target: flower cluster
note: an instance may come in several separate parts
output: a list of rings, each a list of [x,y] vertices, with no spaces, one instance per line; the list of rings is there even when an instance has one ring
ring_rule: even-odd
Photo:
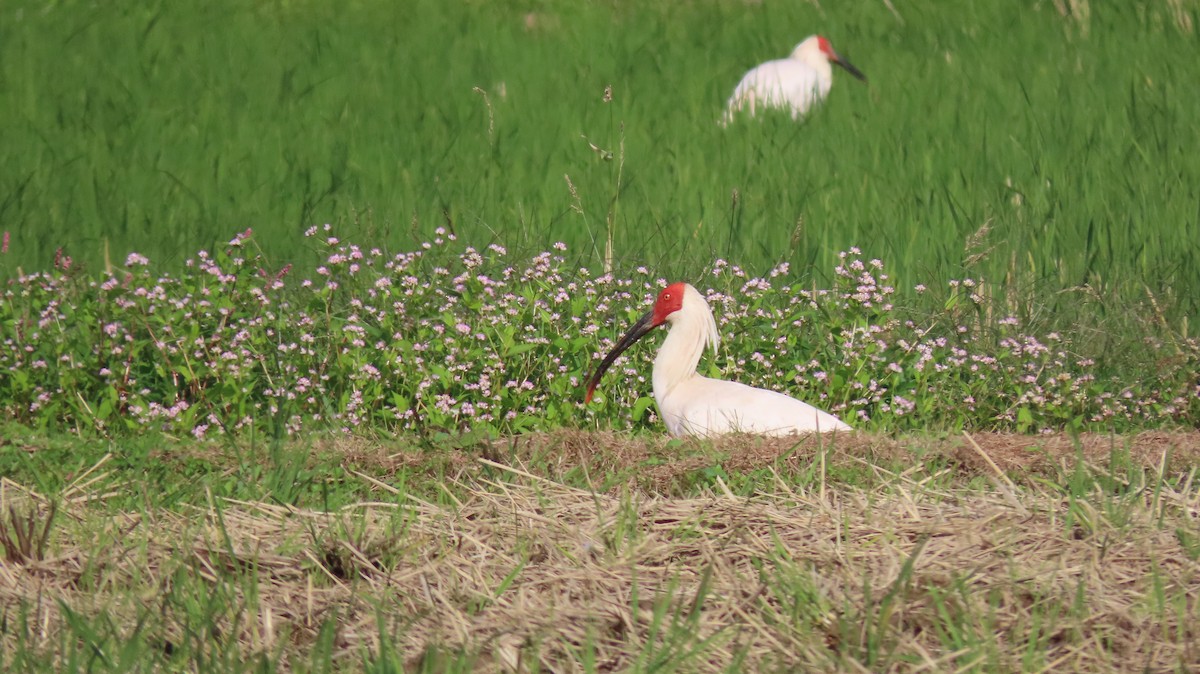
[[[459,432],[474,428],[503,433],[594,423],[625,428],[655,423],[648,395],[652,346],[635,349],[605,378],[597,404],[583,406],[580,383],[666,283],[641,267],[625,278],[567,265],[566,246],[517,260],[498,244],[479,250],[459,243],[443,229],[415,251],[393,253],[343,242],[326,226],[305,232],[321,251],[321,263],[306,277],[288,265],[274,270],[252,252],[253,232],[239,233],[222,252],[198,252],[178,275],[151,275],[149,259],[132,252],[123,271],[87,280],[59,260],[54,271],[20,276],[7,283],[0,312],[0,418],[41,426],[117,435],[151,429],[202,436],[269,426],[290,434],[319,428],[358,432]],[[978,427],[1036,431],[1072,426],[1127,427],[1200,419],[1200,391],[1193,375],[1200,346],[1175,345],[1173,367],[1149,370],[1137,382],[1102,376],[1094,359],[1075,355],[1063,335],[1026,335],[1014,318],[987,325],[913,319],[895,306],[883,263],[853,249],[841,255],[829,288],[802,288],[785,263],[759,279],[721,259],[698,285],[712,306],[725,340],[721,352],[701,365],[706,373],[792,394],[837,413],[855,425],[881,428]],[[985,302],[972,279],[951,281],[946,289],[967,304]]]

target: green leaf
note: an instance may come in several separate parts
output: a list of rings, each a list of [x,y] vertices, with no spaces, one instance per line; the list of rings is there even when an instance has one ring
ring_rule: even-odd
[[[114,408],[114,406],[111,398],[106,396],[97,404],[95,415],[97,419],[102,420],[107,419],[111,414]]]
[[[641,421],[644,416],[646,411],[654,404],[654,400],[652,397],[642,396],[636,400],[631,411],[632,417],[634,421]]]
[[[1033,426],[1034,421],[1032,413],[1027,407],[1018,408],[1017,416],[1018,428],[1023,432]]]
[[[505,354],[506,357],[510,357],[526,353],[537,348],[538,345],[529,343],[517,343],[506,349]]]

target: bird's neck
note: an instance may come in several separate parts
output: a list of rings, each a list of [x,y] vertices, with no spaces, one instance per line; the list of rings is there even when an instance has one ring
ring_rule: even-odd
[[[809,64],[816,70],[818,77],[818,86],[823,96],[828,94],[832,83],[832,68],[829,62],[823,59],[819,59]]]
[[[672,325],[654,361],[653,376],[653,388],[656,400],[661,401],[680,383],[697,375],[696,369],[707,343],[716,343],[716,326],[708,307],[704,305],[704,312],[677,320]]]

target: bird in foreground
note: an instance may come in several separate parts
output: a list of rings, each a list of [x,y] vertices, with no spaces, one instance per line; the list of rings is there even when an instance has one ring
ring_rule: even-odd
[[[786,395],[730,381],[713,379],[699,375],[696,369],[706,345],[716,349],[719,342],[719,332],[711,310],[703,296],[690,284],[678,282],[666,287],[660,294],[654,307],[634,324],[604,359],[588,381],[585,402],[590,402],[600,378],[623,352],[657,326],[668,322],[670,329],[655,359],[653,369],[653,392],[660,413],[670,433],[675,436],[690,435],[704,437],[737,432],[776,436],[852,429],[834,416]]]
[[[808,112],[812,105],[826,99],[832,84],[831,62],[837,64],[862,81],[866,81],[865,75],[835,51],[824,36],[813,35],[798,44],[788,58],[769,61],[753,68],[744,75],[728,101],[722,124],[728,124],[738,112],[745,111],[752,117],[761,109],[782,109],[787,111],[797,120]]]

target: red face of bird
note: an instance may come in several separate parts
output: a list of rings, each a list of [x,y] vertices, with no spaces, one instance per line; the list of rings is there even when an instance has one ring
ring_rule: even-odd
[[[660,293],[653,310],[653,326],[657,326],[667,321],[670,315],[682,308],[686,285],[682,282],[677,282],[667,286]]]
[[[656,327],[666,322],[673,313],[679,311],[682,307],[686,284],[678,282],[668,286],[661,291],[652,310],[643,315],[624,335],[606,356],[588,381],[585,403],[590,402],[600,378],[623,352]]]
[[[826,57],[830,61],[840,66],[852,75],[861,80],[866,82],[866,76],[848,61],[838,54],[832,47],[828,40],[822,36],[817,36],[818,46],[820,50]]]

